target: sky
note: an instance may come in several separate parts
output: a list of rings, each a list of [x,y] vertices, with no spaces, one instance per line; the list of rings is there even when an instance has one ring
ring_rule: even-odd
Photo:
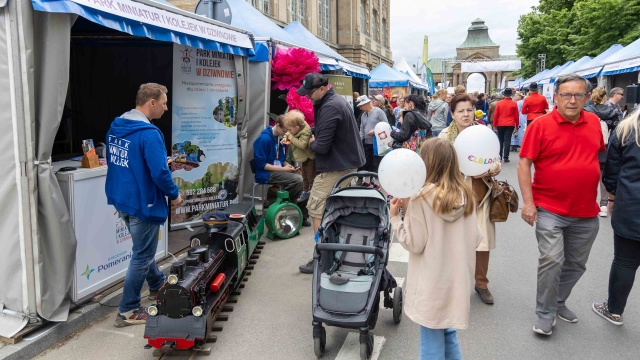
[[[410,66],[416,63],[422,52],[423,36],[429,36],[429,58],[452,57],[456,55],[456,47],[460,45],[465,41],[468,29],[474,19],[479,18],[483,19],[489,28],[489,34],[494,43],[500,45],[500,53],[504,55],[516,55],[516,50],[518,21],[520,16],[531,11],[531,7],[539,5],[539,0],[486,0],[482,1],[472,0],[439,1],[429,0],[392,0],[390,4],[390,33],[391,47],[394,63],[404,57]]]

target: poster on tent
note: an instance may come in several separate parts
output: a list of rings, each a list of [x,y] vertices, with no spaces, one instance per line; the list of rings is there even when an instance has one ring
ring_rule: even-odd
[[[201,215],[237,202],[237,191],[239,176],[238,166],[236,118],[237,100],[237,88],[234,55],[174,44],[173,55],[172,126],[171,153],[169,161],[173,179],[179,188],[184,201],[181,206],[171,209],[170,222],[172,226],[200,221]]]
[[[336,75],[326,75],[328,79],[328,83],[332,86],[336,94],[340,95],[348,101],[351,106],[353,106],[353,101],[352,78],[348,76]]]
[[[554,103],[554,96],[555,86],[553,83],[543,84],[543,97],[544,95],[551,109],[555,104]]]
[[[369,89],[369,95],[375,96],[376,95],[381,95],[390,99],[394,94],[396,94],[403,98],[409,95],[409,91],[408,87],[397,86],[397,87],[370,88]]]

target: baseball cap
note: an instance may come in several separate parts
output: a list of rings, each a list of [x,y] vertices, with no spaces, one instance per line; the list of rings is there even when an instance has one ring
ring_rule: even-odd
[[[326,76],[320,73],[310,73],[305,76],[303,81],[303,85],[297,89],[296,93],[301,96],[304,96],[308,94],[319,87],[328,85],[328,80]]]
[[[365,95],[361,95],[363,96],[359,96],[356,100],[356,106],[360,106],[368,103],[372,100],[370,98]]]
[[[383,101],[385,100],[383,96],[378,94],[378,95],[373,96],[374,99],[378,101]]]

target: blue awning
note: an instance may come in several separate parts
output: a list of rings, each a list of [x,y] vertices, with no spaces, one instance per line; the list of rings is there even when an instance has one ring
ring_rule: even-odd
[[[34,9],[38,11],[60,13],[73,13],[100,25],[136,36],[145,37],[160,41],[172,42],[197,48],[244,56],[254,55],[253,44],[251,34],[216,24],[197,15],[148,0],[119,0],[115,2],[84,0],[31,0]]]
[[[640,70],[640,39],[637,40],[628,45],[623,49],[613,54],[605,60],[606,64],[603,69],[603,75],[614,75],[623,73],[634,72]]]
[[[269,61],[269,46],[267,42],[263,41],[256,41],[255,44],[254,49],[255,55],[249,57],[249,61],[254,62],[264,62]]]

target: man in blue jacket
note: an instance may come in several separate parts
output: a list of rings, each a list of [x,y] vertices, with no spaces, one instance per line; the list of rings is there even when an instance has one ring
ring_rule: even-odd
[[[107,165],[106,192],[108,203],[114,206],[130,232],[133,245],[131,258],[125,279],[123,292],[115,322],[115,327],[121,327],[138,324],[145,324],[147,315],[146,309],[140,305],[140,291],[146,278],[151,292],[149,297],[153,298],[164,282],[164,276],[155,263],[155,256],[158,243],[159,227],[166,221],[169,211],[165,197],[170,198],[172,206],[179,205],[182,201],[178,188],[172,179],[171,173],[167,165],[167,154],[163,136],[160,130],[149,121],[162,117],[167,108],[167,87],[154,83],[140,85],[136,98],[136,108],[116,118],[112,123],[107,135],[108,148]]]
[[[275,184],[282,185],[284,189],[289,192],[290,199],[298,199],[303,189],[303,180],[301,175],[297,173],[295,168],[286,161],[286,147],[279,142],[279,138],[283,136],[286,132],[283,117],[279,116],[275,125],[267,127],[254,142],[254,158],[255,178],[257,183],[266,184]]]

